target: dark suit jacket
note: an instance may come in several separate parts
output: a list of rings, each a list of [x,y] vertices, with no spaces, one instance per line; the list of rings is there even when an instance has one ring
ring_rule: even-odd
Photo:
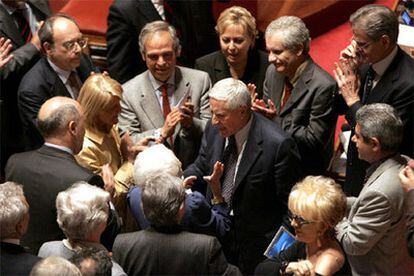
[[[226,203],[218,204],[211,206],[210,205],[202,194],[198,192],[194,192],[186,195],[185,202],[185,212],[180,224],[186,231],[216,236],[219,238],[226,235],[230,229],[231,223],[228,206]],[[146,229],[151,226],[146,218],[143,210],[141,197],[142,191],[140,187],[136,186],[128,191],[127,199],[128,205],[134,217],[141,229]]]
[[[261,99],[262,98],[263,92],[263,83],[265,78],[266,70],[269,64],[268,61],[268,57],[266,53],[257,49],[253,49],[248,51],[248,59],[244,75],[241,79],[245,84],[252,83],[256,85],[256,91]],[[217,51],[197,59],[195,63],[195,69],[201,70],[207,72],[209,75],[213,85],[220,80],[231,77],[230,70],[225,58],[221,51]]]
[[[379,81],[368,96],[366,104],[379,103],[385,103],[394,107],[404,123],[404,134],[403,141],[400,147],[400,152],[414,158],[414,79],[413,75],[414,69],[414,60],[399,48],[396,56]],[[348,147],[347,158],[346,179],[344,189],[345,193],[349,196],[357,196],[363,187],[365,172],[369,165],[368,163],[359,159],[355,143],[350,142]],[[336,100],[336,108],[340,114],[344,114],[352,130],[351,135],[353,135],[356,123],[355,120],[356,112],[364,105],[360,102],[357,102],[348,108],[345,103],[341,95],[337,95]],[[368,65],[364,65],[361,69],[361,88],[359,92],[360,97],[362,97],[363,84],[367,74],[368,69]]]
[[[225,258],[220,244],[215,237],[182,231],[177,227],[169,227],[171,228],[159,229],[152,228],[137,232],[122,234],[116,238],[113,251],[113,257],[117,263],[121,265],[125,272],[129,275],[216,275],[240,275],[238,269],[228,264]]]
[[[138,36],[144,26],[148,23],[162,19],[150,0],[115,0],[110,8],[108,18],[108,28],[106,36],[108,49],[107,59],[110,75],[121,83],[124,83],[147,69],[146,65],[141,56],[138,45]],[[174,20],[170,23],[177,28],[180,32],[179,36],[182,47],[181,57],[178,58],[178,64],[193,67],[195,58],[217,49],[216,42],[217,41],[214,30],[214,24],[211,7],[211,1],[202,1],[168,1],[174,12]]]
[[[231,204],[234,215],[233,221],[234,237],[231,237],[235,252],[230,254],[236,261],[243,273],[251,274],[258,263],[264,259],[263,253],[281,224],[287,208],[287,198],[292,186],[301,176],[299,164],[300,160],[294,141],[273,122],[258,114],[252,113],[252,122],[242,157],[237,171],[234,194]],[[194,163],[184,171],[185,176],[196,175],[200,181],[203,176],[211,174],[216,161],[221,160],[225,139],[220,135],[218,126],[213,126],[210,121],[206,127],[199,155]],[[206,186],[205,182],[195,184],[195,190],[202,185]]]
[[[22,246],[4,242],[0,242],[0,267],[1,275],[29,275],[33,267],[38,261],[42,260],[40,257],[26,253],[26,252]]]
[[[268,67],[264,84],[264,100],[271,99],[277,108],[278,113],[275,120],[282,129],[292,136],[298,147],[302,160],[302,166],[303,170],[306,175],[317,175],[324,174],[329,164],[333,151],[333,146],[336,118],[336,114],[333,109],[333,101],[335,93],[337,89],[336,83],[329,74],[316,64],[309,58],[307,64],[292,91],[292,94],[282,111],[280,108],[284,87],[284,76],[276,72],[274,65]]]
[[[19,87],[18,96],[18,105],[20,116],[22,121],[25,139],[26,150],[31,150],[39,148],[44,142],[43,138],[39,132],[36,125],[37,117],[41,105],[47,100],[55,96],[59,96],[72,97],[57,74],[52,68],[45,57],[42,57],[30,71],[23,78]],[[88,56],[83,55],[81,59],[81,64],[76,70],[82,82],[84,82],[89,76],[91,72],[96,70]]]
[[[55,201],[58,193],[65,190],[77,181],[86,181],[93,185],[103,187],[103,182],[101,177],[78,165],[72,155],[61,150],[46,146],[42,146],[40,149],[33,151],[16,154],[10,157],[6,167],[6,177],[7,181],[13,181],[23,185],[25,195],[30,207],[29,209],[30,219],[28,230],[22,239],[22,245],[30,247],[30,252],[36,254],[41,245],[46,241],[61,240],[64,236],[56,221],[56,210]]]
[[[414,190],[411,190],[406,194],[405,199],[405,205],[407,217],[407,241],[409,253],[412,258],[414,258]]]
[[[14,55],[13,59],[0,70],[0,105],[1,145],[0,154],[1,170],[3,170],[7,160],[11,154],[24,150],[23,132],[17,106],[17,93],[19,84],[24,75],[37,62],[41,55],[39,50],[31,43],[25,44],[21,37],[13,18],[1,5],[0,7],[0,36],[11,40],[13,48],[11,53]],[[45,20],[51,13],[47,0],[29,0],[28,3],[31,8],[33,13],[37,20]]]

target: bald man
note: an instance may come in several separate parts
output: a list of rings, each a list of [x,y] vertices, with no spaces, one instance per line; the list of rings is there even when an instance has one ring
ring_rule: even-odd
[[[75,182],[80,181],[86,181],[91,184],[103,187],[104,185],[101,177],[78,165],[74,157],[82,148],[84,133],[84,114],[81,106],[73,99],[66,97],[55,97],[48,100],[41,106],[38,116],[38,127],[45,141],[42,147],[36,150],[17,154],[10,157],[6,166],[6,179],[22,184],[28,202],[30,206],[30,221],[28,230],[22,241],[23,245],[29,247],[29,252],[36,254],[40,246],[46,241],[61,240],[64,236],[56,221],[55,199],[59,192],[65,190]],[[108,248],[112,242],[104,234],[101,240]]]
[[[82,54],[82,50],[87,46],[87,43],[74,19],[66,15],[58,14],[47,19],[39,30],[39,36],[43,50],[45,54],[23,78],[19,87],[18,94],[18,107],[23,126],[26,150],[31,150],[39,148],[43,143],[43,139],[37,128],[36,118],[39,111],[40,106],[48,99],[55,96],[65,96],[76,100],[81,86],[84,80],[89,76],[91,72],[97,70],[92,64],[91,60],[86,55]]]

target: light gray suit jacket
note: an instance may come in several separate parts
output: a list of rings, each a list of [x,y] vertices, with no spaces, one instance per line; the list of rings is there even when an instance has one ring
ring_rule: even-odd
[[[193,162],[197,155],[206,122],[211,117],[209,107],[208,94],[211,87],[211,82],[207,73],[197,70],[177,66],[175,73],[175,84],[174,99],[176,103],[182,98],[187,89],[186,84],[190,83],[192,92],[191,97],[191,101],[194,106],[193,126],[189,129],[182,128],[180,124],[177,126],[173,137],[174,141],[174,151],[185,167]],[[123,98],[121,102],[122,111],[119,116],[119,127],[122,133],[129,130],[134,142],[151,135],[155,135],[156,131],[163,126],[164,122],[163,113],[153,87],[150,81],[149,76],[150,72],[148,70],[123,84]]]
[[[337,238],[342,244],[343,248],[346,253],[353,275],[391,275],[413,273],[413,260],[409,258],[406,247],[405,230],[404,193],[399,183],[398,174],[407,162],[406,158],[400,155],[397,155],[383,162],[372,174],[366,182],[358,198],[348,198],[348,202],[352,204],[348,217],[337,225]]]

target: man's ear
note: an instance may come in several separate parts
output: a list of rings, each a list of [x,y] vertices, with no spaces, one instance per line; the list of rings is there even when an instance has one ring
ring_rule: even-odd
[[[381,150],[381,144],[379,140],[377,139],[379,138],[374,137],[370,140],[371,142],[373,151],[378,152]]]
[[[51,44],[48,42],[44,42],[42,45],[43,48],[45,52],[48,56],[53,52],[53,48],[52,44]]]
[[[145,57],[145,53],[141,53],[141,56],[144,62],[146,61]]]
[[[298,56],[301,56],[302,55],[304,50],[304,46],[302,45],[300,45],[296,52],[297,57]]]
[[[389,47],[391,45],[391,41],[389,37],[386,35],[382,35],[380,38],[380,43],[384,46]]]
[[[71,134],[75,135],[77,131],[77,123],[74,121],[70,121],[68,125],[68,129]]]

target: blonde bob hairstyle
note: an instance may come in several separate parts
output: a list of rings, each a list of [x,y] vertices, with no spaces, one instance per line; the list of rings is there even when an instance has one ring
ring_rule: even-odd
[[[99,73],[97,73],[90,76],[84,83],[81,89],[79,94],[78,101],[83,108],[85,116],[85,122],[88,127],[96,129],[97,117],[100,111],[107,110],[111,103],[112,98],[115,97],[122,99],[122,92],[123,92],[121,84],[107,75]]]
[[[251,41],[251,47],[253,47],[258,34],[258,31],[256,27],[256,20],[247,9],[239,6],[233,6],[228,8],[221,13],[217,21],[217,24],[215,28],[217,33],[221,35],[229,25],[241,25],[244,29],[247,35]]]
[[[334,233],[334,228],[339,221],[344,217],[346,210],[346,197],[341,188],[333,179],[322,176],[308,176],[293,187],[288,199],[288,207],[291,212],[309,221],[316,222],[322,222],[327,228],[328,232]]]

